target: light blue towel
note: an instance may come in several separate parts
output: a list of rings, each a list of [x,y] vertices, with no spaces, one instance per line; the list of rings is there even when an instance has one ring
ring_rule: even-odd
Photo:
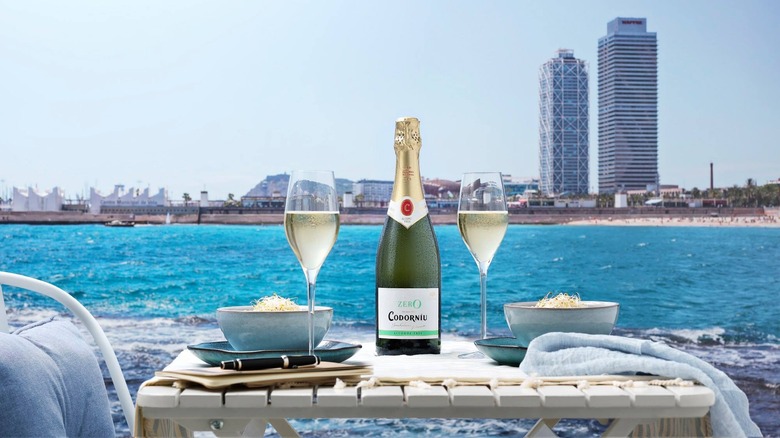
[[[527,353],[519,368],[524,372],[541,376],[596,375],[611,374],[634,374],[639,372],[666,377],[695,380],[713,390],[717,399],[710,411],[714,437],[762,437],[760,430],[750,418],[747,397],[726,374],[706,362],[691,355],[658,342],[614,336],[571,333],[548,333],[534,339],[529,345]]]

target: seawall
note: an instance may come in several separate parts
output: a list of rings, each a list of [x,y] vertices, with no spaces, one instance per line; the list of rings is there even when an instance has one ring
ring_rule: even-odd
[[[652,218],[709,218],[760,217],[768,214],[761,208],[648,208],[527,208],[510,211],[509,220],[510,224],[559,224],[600,219],[613,220]],[[114,220],[133,221],[137,224],[164,224],[167,218],[163,215],[100,214],[73,212],[18,212],[0,211],[0,224],[62,225],[73,224],[101,224]],[[283,212],[260,213],[253,211],[247,212],[185,214],[171,216],[171,224],[193,224],[278,225],[283,223]],[[370,211],[343,211],[340,218],[342,225],[369,225],[384,224],[386,212],[377,208]],[[434,224],[455,224],[457,220],[457,211],[438,212],[431,210],[431,217]]]

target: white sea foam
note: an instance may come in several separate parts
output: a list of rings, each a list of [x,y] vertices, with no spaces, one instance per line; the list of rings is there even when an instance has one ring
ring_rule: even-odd
[[[776,346],[764,345],[762,346],[737,346],[722,348],[710,348],[700,347],[686,348],[685,350],[697,357],[716,366],[727,366],[730,368],[743,368],[750,371],[746,374],[760,375],[762,379],[776,380],[778,377],[776,373],[777,368],[780,363],[780,347]]]
[[[656,328],[640,332],[639,337],[647,337],[652,340],[666,342],[672,346],[687,352],[709,363],[726,364],[730,366],[741,368],[753,368],[761,374],[761,369],[774,370],[780,362],[780,346],[772,338],[763,343],[747,342],[735,343],[726,341],[727,330],[721,327],[711,327],[700,329],[662,329]]]
[[[295,429],[306,431],[313,436],[375,436],[414,437],[422,435],[435,437],[456,436],[480,436],[487,435],[523,436],[534,426],[534,420],[494,419],[424,419],[406,418],[404,419],[339,419],[317,420],[291,420],[291,424]],[[581,421],[575,423],[570,420],[563,420],[571,424],[567,427],[578,436],[598,436],[598,433],[588,429],[589,422]]]
[[[727,332],[723,327],[712,327],[711,328],[697,329],[672,329],[674,330],[664,329],[664,330],[656,328],[648,330],[646,333],[652,335],[657,335],[659,334],[667,336],[671,335],[672,336],[688,340],[694,343],[698,343],[704,340],[711,340],[719,343],[723,343],[723,335]]]

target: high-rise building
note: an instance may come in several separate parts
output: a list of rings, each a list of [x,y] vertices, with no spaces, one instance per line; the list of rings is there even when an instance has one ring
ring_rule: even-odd
[[[623,190],[643,190],[658,184],[658,117],[657,46],[656,33],[647,31],[646,18],[628,18],[618,17],[607,24],[607,35],[598,40],[598,177],[599,193],[612,193]]]
[[[588,66],[586,62],[574,57],[573,51],[562,49],[557,51],[557,57],[551,59],[541,66],[539,72],[539,104],[540,108],[539,127],[540,171],[540,189],[543,194],[549,196],[565,194],[587,194],[589,187],[589,122]]]

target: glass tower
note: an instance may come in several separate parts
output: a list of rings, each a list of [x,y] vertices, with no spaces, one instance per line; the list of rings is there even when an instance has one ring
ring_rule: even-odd
[[[646,32],[646,18],[617,18],[607,24],[607,35],[598,40],[598,181],[599,193],[613,193],[624,190],[645,190],[658,183],[657,41],[655,32]]]
[[[539,123],[540,173],[540,191],[547,196],[570,194],[587,194],[589,187],[589,123],[588,67],[586,62],[575,58],[572,50],[557,50],[557,57],[551,59],[541,66],[539,72],[539,98],[540,114]]]

